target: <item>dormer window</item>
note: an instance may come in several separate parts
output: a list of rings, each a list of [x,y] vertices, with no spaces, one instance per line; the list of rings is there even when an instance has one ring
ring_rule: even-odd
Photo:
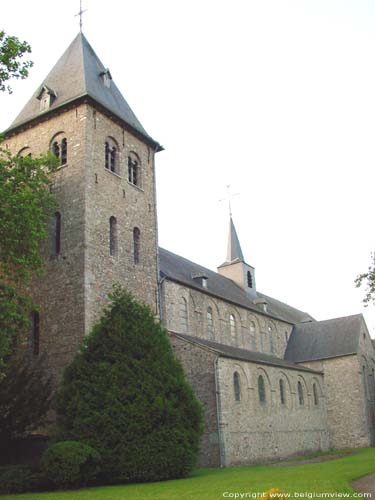
[[[56,98],[57,97],[55,92],[51,89],[45,85],[43,85],[37,97],[37,98],[40,102],[40,111],[48,110],[53,103]]]
[[[205,273],[199,272],[197,273],[192,274],[192,278],[193,280],[204,288],[207,288],[208,284],[208,278]]]
[[[100,75],[102,78],[103,82],[105,86],[105,87],[110,88],[112,77],[110,72],[108,68],[101,72]]]

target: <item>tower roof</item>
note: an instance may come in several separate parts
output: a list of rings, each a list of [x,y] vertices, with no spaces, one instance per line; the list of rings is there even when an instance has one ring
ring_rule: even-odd
[[[244,261],[244,258],[236,231],[232,218],[231,216],[230,218],[229,233],[227,251],[227,255],[226,262],[229,263],[236,261]]]
[[[113,81],[110,73],[101,62],[83,34],[80,32],[69,46],[9,128],[7,132],[65,106],[81,98],[90,98],[100,106],[114,115],[147,141],[161,148],[147,133],[137,118]],[[43,88],[47,88],[54,98],[48,109],[41,111],[39,99]]]

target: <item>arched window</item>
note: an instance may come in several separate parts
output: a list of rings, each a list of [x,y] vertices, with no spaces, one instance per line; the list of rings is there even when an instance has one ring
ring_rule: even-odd
[[[247,271],[247,284],[249,288],[253,288],[253,281],[252,276],[250,271]]]
[[[181,296],[180,301],[180,329],[182,333],[186,333],[188,330],[188,313],[187,302],[185,298]]]
[[[235,318],[233,314],[231,314],[229,318],[230,330],[230,334],[233,340],[234,339],[236,338],[236,325]]]
[[[53,252],[56,256],[60,253],[61,247],[61,216],[60,212],[56,212],[54,215],[54,235],[53,246],[54,244]]]
[[[207,334],[209,339],[213,339],[214,337],[214,336],[213,315],[211,307],[208,307],[207,312]]]
[[[265,384],[264,379],[262,375],[259,375],[258,380],[258,390],[259,400],[261,404],[265,404],[266,402],[266,395]]]
[[[31,315],[32,331],[32,346],[34,356],[39,354],[40,332],[40,319],[39,314],[37,311],[33,311]]]
[[[269,339],[270,351],[273,355],[274,353],[274,349],[273,332],[273,328],[271,324],[268,324],[267,331],[268,329]]]
[[[118,171],[118,150],[117,145],[113,139],[108,137],[105,143],[105,168],[110,171],[113,172],[117,173]]]
[[[63,133],[61,132],[54,137],[51,143],[51,150],[54,155],[59,161],[59,165],[66,165],[68,161],[68,145],[67,140]]]
[[[256,348],[256,341],[255,336],[256,328],[255,323],[254,321],[250,321],[250,348],[253,350],[257,349]]]
[[[138,227],[133,228],[133,250],[134,264],[138,264],[140,260],[140,231]]]
[[[280,400],[282,405],[285,405],[286,401],[285,396],[285,385],[283,380],[281,379],[279,380],[280,396]]]
[[[297,386],[298,391],[299,405],[302,406],[304,405],[304,396],[302,384],[299,380]]]
[[[135,153],[130,153],[128,157],[128,181],[132,184],[136,186],[140,186],[140,163],[139,159]]]
[[[318,393],[317,388],[315,382],[313,385],[313,391],[314,405],[317,406],[319,401],[318,397]]]
[[[109,252],[111,256],[116,256],[117,254],[117,221],[115,217],[111,216],[109,220]]]
[[[238,372],[234,372],[233,378],[234,396],[235,401],[239,401],[241,400],[241,396],[240,379]]]

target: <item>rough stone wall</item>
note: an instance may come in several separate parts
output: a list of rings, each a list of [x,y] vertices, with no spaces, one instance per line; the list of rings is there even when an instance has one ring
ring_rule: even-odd
[[[330,445],[327,427],[323,376],[319,374],[274,367],[220,357],[206,349],[175,337],[172,332],[171,340],[178,359],[182,362],[188,379],[205,410],[205,431],[202,444],[201,466],[218,466],[220,462],[220,447],[222,465],[227,466],[266,461],[311,452],[328,450]],[[265,380],[266,403],[259,403],[258,378],[261,374]],[[235,372],[239,374],[240,386],[240,402],[235,399],[233,378]],[[297,388],[298,380],[303,386],[304,405],[300,405]],[[285,393],[285,404],[280,403],[280,379],[284,381]],[[318,400],[315,405],[312,385],[316,384]],[[217,418],[217,407],[219,416],[219,424]]]
[[[327,427],[324,386],[322,375],[221,358],[218,367],[221,405],[220,417],[225,449],[225,465],[232,465],[272,460],[312,452],[329,450],[330,442]],[[234,372],[238,373],[240,378],[241,394],[240,402],[235,400],[233,378]],[[260,403],[258,388],[258,378],[261,374],[265,382],[266,402]],[[297,385],[300,380],[303,388],[304,404],[300,405]],[[284,380],[285,394],[285,403],[281,404],[280,389],[280,380]],[[313,394],[313,384],[316,385],[318,397],[316,405]]]
[[[59,132],[63,131],[68,143],[68,164],[60,168],[52,175],[53,183],[52,187],[57,199],[57,209],[61,214],[61,250],[59,255],[54,255],[52,241],[46,241],[43,250],[45,261],[45,272],[41,278],[35,279],[31,287],[33,300],[40,308],[40,352],[48,354],[47,359],[49,370],[57,378],[62,369],[73,357],[83,336],[85,324],[84,311],[84,259],[85,237],[84,233],[85,215],[85,176],[84,172],[85,154],[86,106],[80,106],[64,112],[8,138],[4,143],[14,154],[27,146],[34,157],[45,153],[49,150],[52,139]]]
[[[362,376],[362,368],[361,357],[356,355],[303,363],[303,365],[318,370],[322,370],[324,374],[326,397],[328,430],[331,437],[331,444],[334,449],[364,447],[373,445],[373,410],[366,400]]]
[[[292,330],[292,325],[259,313],[251,311],[239,306],[235,306],[223,300],[212,296],[199,290],[189,288],[169,280],[164,280],[162,293],[164,311],[163,320],[167,328],[176,332],[187,333],[197,337],[243,348],[275,355],[279,358],[283,358],[289,336]],[[188,332],[181,331],[180,312],[180,297],[184,297],[188,305]],[[211,307],[213,315],[214,334],[210,337],[207,327],[207,307]],[[232,337],[230,331],[229,318],[232,313],[235,318],[236,324],[236,338]],[[251,322],[255,323],[255,330],[253,333],[250,328]]]
[[[218,427],[217,416],[215,374],[215,363],[216,355],[208,350],[186,342],[178,338],[171,334],[170,339],[176,355],[183,367],[188,380],[192,387],[196,396],[203,406],[204,414],[204,432],[201,443],[201,450],[199,460],[199,464],[203,467],[220,467],[220,451]]]
[[[86,242],[85,265],[86,323],[87,332],[100,314],[114,283],[119,283],[127,288],[139,299],[147,303],[157,313],[157,233],[154,166],[154,151],[149,147],[120,126],[99,112],[89,108],[87,121],[86,196],[85,201],[86,217],[85,234]],[[118,147],[116,174],[106,168],[104,152],[105,142],[109,137]],[[137,154],[140,164],[140,185],[136,186],[128,181],[128,153]],[[117,255],[111,256],[109,250],[109,220],[113,215],[117,221]],[[138,264],[134,264],[133,230],[136,226],[140,231],[140,255]]]
[[[57,380],[63,368],[70,362],[83,338],[100,315],[113,284],[118,283],[130,290],[139,299],[150,305],[157,313],[157,232],[155,198],[154,153],[149,147],[111,120],[88,105],[84,104],[52,117],[9,138],[4,144],[15,154],[25,147],[35,156],[49,151],[54,134],[62,132],[68,143],[68,162],[53,174],[53,188],[58,204],[57,209],[61,215],[61,250],[58,256],[53,254],[53,234],[52,222],[50,227],[51,239],[45,243],[43,251],[47,270],[40,279],[36,279],[31,287],[33,299],[40,307],[40,352],[48,354],[49,369]],[[109,136],[118,144],[117,174],[105,169],[104,143]],[[139,187],[129,184],[127,158],[129,151],[138,155],[141,166],[141,182]],[[109,256],[109,218],[114,215],[117,220],[117,255]],[[140,258],[138,264],[134,264],[133,251],[133,227],[140,228]]]

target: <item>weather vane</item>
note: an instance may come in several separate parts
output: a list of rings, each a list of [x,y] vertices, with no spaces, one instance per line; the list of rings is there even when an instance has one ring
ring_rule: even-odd
[[[237,193],[231,194],[230,189],[230,185],[227,185],[227,197],[220,200],[218,201],[221,202],[226,201],[228,202],[228,206],[229,212],[230,217],[232,217],[232,214],[231,201],[234,196],[237,196],[241,193]]]
[[[87,11],[87,9],[83,10],[82,9],[82,0],[80,0],[80,9],[79,13],[75,15],[75,17],[79,16],[80,20],[79,24],[80,26],[80,32],[82,32],[82,17],[83,13]]]

